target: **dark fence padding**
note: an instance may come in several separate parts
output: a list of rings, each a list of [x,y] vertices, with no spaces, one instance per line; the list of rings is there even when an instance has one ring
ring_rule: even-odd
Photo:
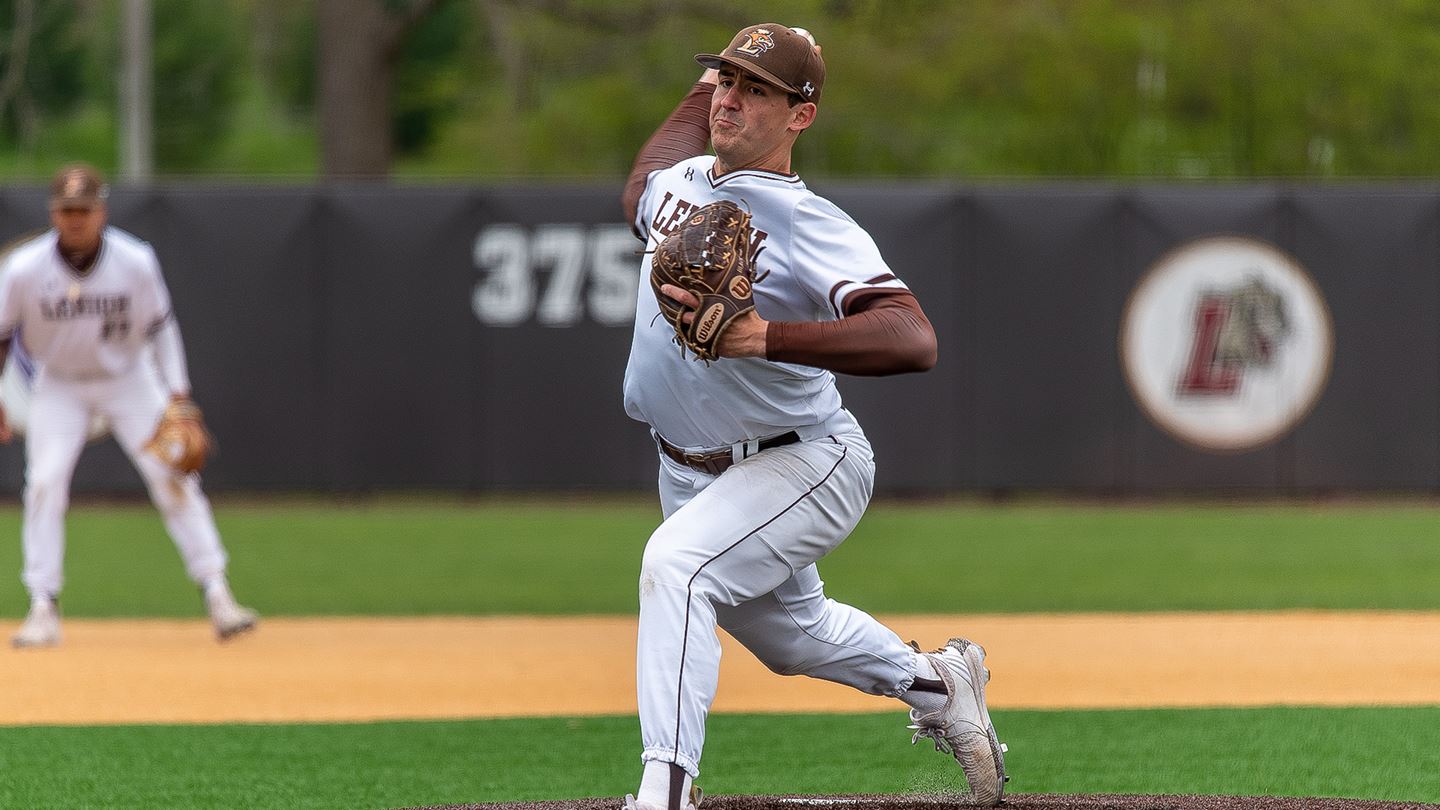
[[[893,269],[915,290],[940,335],[940,365],[928,374],[877,379],[841,378],[842,391],[876,445],[882,492],[1041,490],[1117,493],[1201,491],[1433,490],[1440,477],[1440,190],[1408,186],[1133,186],[1098,184],[1010,185],[814,183],[871,232]],[[110,220],[156,245],[186,340],[194,386],[221,446],[206,479],[209,490],[275,491],[651,489],[657,464],[644,427],[624,417],[619,389],[629,343],[640,246],[620,220],[618,186],[414,187],[335,184],[317,188],[167,186],[114,192]],[[1181,243],[1215,234],[1261,239],[1294,257],[1319,287],[1334,322],[1333,364],[1322,395],[1298,426],[1266,445],[1241,452],[1206,452],[1153,425],[1130,393],[1117,348],[1126,301],[1147,270]],[[108,439],[88,448],[75,475],[78,491],[135,491],[141,480]],[[0,190],[0,237],[45,226],[42,189]],[[19,446],[0,452],[0,484],[18,492],[24,474]]]

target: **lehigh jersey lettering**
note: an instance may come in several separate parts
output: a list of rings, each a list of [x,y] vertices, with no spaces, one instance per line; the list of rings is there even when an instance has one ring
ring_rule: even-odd
[[[130,298],[128,294],[70,297],[68,295],[54,300],[44,299],[40,301],[41,317],[47,320],[62,320],[71,318],[124,315],[130,308]]]
[[[20,338],[26,351],[46,372],[68,377],[118,376],[130,370],[142,359],[154,326],[169,319],[172,305],[152,247],[117,227],[105,228],[101,248],[92,268],[81,277],[59,256],[56,231],[49,231],[13,250],[0,268],[0,339],[11,337],[23,326]]]
[[[832,321],[844,316],[844,301],[859,291],[878,289],[906,289],[884,261],[869,234],[835,205],[809,191],[798,176],[743,169],[718,178],[713,175],[714,156],[696,157],[650,175],[633,226],[646,235],[646,251],[651,251],[696,209],[725,198],[751,211],[755,267],[765,280],[753,286],[756,312],[768,321]],[[649,285],[649,252],[642,260],[632,347],[624,381],[625,407],[631,417],[649,424],[666,440],[683,448],[716,448],[824,422],[843,407],[832,373],[823,369],[756,358],[723,358],[708,365],[681,357]],[[695,389],[708,392],[703,402],[693,399]]]
[[[678,197],[666,191],[651,225],[651,231],[659,236],[659,241],[670,235],[682,225],[689,214],[709,203],[695,204]],[[758,263],[759,257],[764,248],[764,242],[769,233],[754,226],[753,216],[752,221],[749,258],[752,264]],[[687,174],[693,174],[693,167],[687,170]],[[757,266],[757,272],[762,272]]]

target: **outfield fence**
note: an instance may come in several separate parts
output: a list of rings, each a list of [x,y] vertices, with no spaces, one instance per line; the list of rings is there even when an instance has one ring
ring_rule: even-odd
[[[841,390],[878,448],[879,488],[887,492],[1050,490],[1106,493],[1197,492],[1429,491],[1440,487],[1440,194],[1432,185],[1211,185],[866,183],[814,182],[872,233],[895,271],[917,292],[940,337],[940,364],[928,374],[882,379],[841,378]],[[162,262],[186,339],[194,385],[221,445],[206,482],[211,491],[490,491],[651,489],[657,462],[645,431],[622,413],[620,383],[631,334],[639,246],[621,219],[617,184],[423,187],[337,184],[303,188],[175,185],[115,190],[110,221],[154,243]],[[75,477],[78,491],[134,491],[141,483],[111,441],[88,448]],[[46,224],[42,189],[0,190],[0,235],[13,236]],[[18,491],[24,460],[14,449],[0,452],[0,484]]]

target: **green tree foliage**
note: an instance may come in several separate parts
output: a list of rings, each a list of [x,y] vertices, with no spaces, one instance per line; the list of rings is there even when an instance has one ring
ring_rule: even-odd
[[[442,5],[418,26],[406,42],[397,74],[395,108],[393,112],[395,144],[400,154],[421,154],[433,141],[444,120],[456,112],[456,102],[464,81],[460,68],[460,50],[464,40],[464,32],[472,26],[471,6],[453,2]]]
[[[10,150],[51,163],[83,158],[106,168],[115,166],[114,142],[118,128],[121,10],[120,3],[20,0],[0,4],[0,22],[6,25],[0,39],[9,39],[0,75],[16,64],[18,90],[10,104],[0,100],[0,124]],[[183,172],[215,168],[210,161],[214,144],[225,136],[242,73],[246,69],[242,27],[231,3],[196,3],[191,0],[151,0],[154,13],[152,41],[155,164],[160,171]],[[21,14],[33,16],[33,22],[22,25]],[[28,57],[20,64],[15,57],[23,53]],[[51,167],[36,166],[43,173]]]
[[[210,157],[213,144],[225,136],[239,91],[241,71],[247,68],[239,17],[226,3],[198,3],[191,0],[152,0],[155,20],[153,54],[156,167],[162,171],[189,171],[211,168]]]
[[[798,161],[807,173],[952,176],[1297,177],[1432,175],[1440,171],[1440,78],[1429,68],[1440,54],[1440,4],[1419,0],[1205,0],[949,0],[801,0],[737,3],[721,10],[689,4],[555,2],[532,4],[494,0],[488,5],[544,7],[529,14],[489,15],[487,31],[469,49],[469,87],[434,146],[405,164],[408,171],[468,174],[610,174],[625,171],[634,152],[698,74],[692,53],[720,48],[742,24],[767,19],[806,25],[824,45],[829,79],[819,122],[798,142]]]
[[[798,166],[808,174],[958,177],[1303,178],[1436,176],[1440,168],[1440,4],[1430,0],[742,0],[722,5],[694,0],[445,0],[407,38],[397,63],[392,120],[399,174],[414,177],[604,176],[623,175],[638,148],[700,74],[692,54],[721,48],[738,27],[761,19],[806,26],[822,41],[829,77],[819,121],[797,144]],[[312,175],[316,169],[314,4],[267,0],[155,0],[157,164],[162,172]],[[24,173],[60,152],[113,166],[118,4],[100,0],[13,0],[0,4],[0,172]],[[21,14],[28,9],[32,34],[21,85],[9,84]]]
[[[88,42],[82,5],[29,0],[0,3],[0,145],[10,152],[33,153],[44,130],[80,106],[85,98]]]

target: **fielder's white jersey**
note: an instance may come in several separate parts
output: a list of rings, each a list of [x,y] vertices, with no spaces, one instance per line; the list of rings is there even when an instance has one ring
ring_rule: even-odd
[[[127,373],[145,357],[148,340],[172,317],[171,300],[151,245],[124,231],[107,225],[103,233],[101,249],[93,267],[82,277],[59,255],[57,231],[49,231],[11,251],[0,271],[0,340],[11,338],[20,326],[24,349],[44,367],[45,373],[72,379],[111,377]]]
[[[753,169],[733,171],[718,179],[713,176],[714,156],[702,155],[650,174],[634,225],[646,238],[646,250],[651,251],[696,208],[725,198],[735,202],[752,213],[752,250],[758,274],[768,274],[753,288],[757,314],[768,321],[824,321],[842,318],[845,299],[863,289],[907,289],[889,269],[869,234],[834,204],[808,190],[798,176]],[[723,358],[708,365],[682,356],[649,285],[650,252],[642,260],[632,347],[624,379],[624,398],[627,415],[647,423],[670,443],[687,448],[715,448],[824,422],[843,407],[831,371],[758,358]]]

